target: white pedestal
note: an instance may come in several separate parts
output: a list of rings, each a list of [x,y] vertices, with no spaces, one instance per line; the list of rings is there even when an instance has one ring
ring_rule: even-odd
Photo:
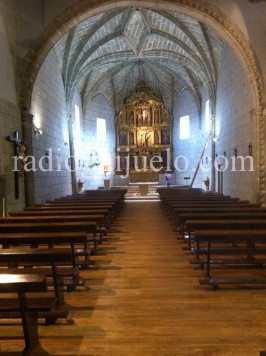
[[[104,189],[109,190],[110,188],[110,179],[104,179]]]

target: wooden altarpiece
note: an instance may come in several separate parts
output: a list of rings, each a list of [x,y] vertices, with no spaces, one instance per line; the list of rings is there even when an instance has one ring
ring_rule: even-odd
[[[120,171],[117,170],[117,174],[123,174],[126,169],[126,165],[127,159],[129,159],[130,173],[130,178],[131,182],[142,181],[158,181],[158,172],[154,172],[150,164],[152,157],[160,156],[164,162],[154,162],[152,165],[162,172],[170,165],[172,168],[172,122],[171,117],[161,100],[157,98],[149,88],[145,86],[141,86],[131,97],[127,99],[119,114],[116,118],[116,153],[120,158]],[[144,168],[144,159],[147,163],[147,170],[140,172],[137,171]]]

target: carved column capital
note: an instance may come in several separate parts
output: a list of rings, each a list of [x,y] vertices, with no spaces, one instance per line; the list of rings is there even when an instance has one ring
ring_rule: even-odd
[[[25,109],[21,111],[21,117],[23,132],[24,140],[27,135],[28,137],[29,132],[28,131],[32,129],[33,122],[34,116],[34,115],[30,113],[26,110]]]

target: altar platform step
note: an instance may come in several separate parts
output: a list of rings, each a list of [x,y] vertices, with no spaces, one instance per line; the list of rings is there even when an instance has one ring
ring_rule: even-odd
[[[159,199],[159,195],[157,192],[157,186],[149,186],[148,189],[148,193],[145,195],[141,195],[140,193],[139,186],[137,185],[131,185],[126,189],[128,190],[126,195],[125,198],[128,201],[135,200],[139,201],[140,200],[151,200],[158,201]]]
[[[160,201],[159,194],[157,193],[157,189],[167,187],[164,185],[153,185],[149,186],[147,195],[140,195],[138,183],[133,183],[129,186],[112,186],[111,189],[127,189],[127,192],[125,196],[125,200],[128,201]],[[178,186],[172,186],[173,188]]]

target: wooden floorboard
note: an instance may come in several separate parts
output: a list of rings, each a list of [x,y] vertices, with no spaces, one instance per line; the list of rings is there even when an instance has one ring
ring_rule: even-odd
[[[41,345],[32,355],[115,355],[119,356],[132,355],[165,355],[189,356],[187,355],[258,356],[261,350],[266,350],[266,289],[222,289],[218,291],[207,290],[197,282],[203,275],[201,270],[195,270],[189,262],[190,258],[182,248],[182,243],[178,242],[169,222],[163,214],[158,202],[128,202],[101,248],[101,253],[93,258],[96,264],[80,274],[86,279],[86,285],[73,292],[67,293],[65,298],[70,314],[67,321],[62,320],[59,324],[49,326],[41,325],[39,329]],[[18,355],[23,346],[22,331],[17,322],[0,325],[0,340],[1,354]],[[20,334],[21,339],[12,340],[10,336]]]

